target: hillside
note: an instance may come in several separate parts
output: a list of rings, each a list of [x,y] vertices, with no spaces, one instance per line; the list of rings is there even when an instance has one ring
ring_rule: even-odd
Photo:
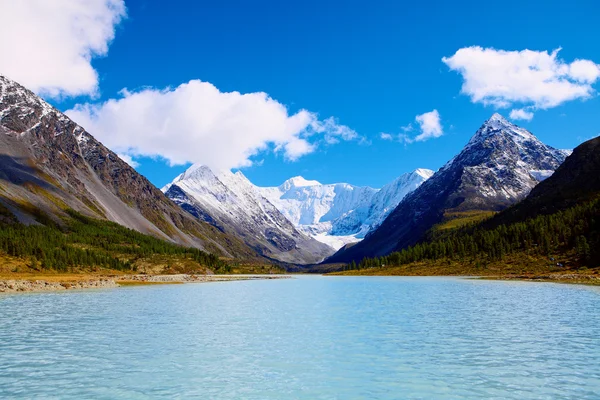
[[[283,272],[283,269],[270,264],[226,259],[195,248],[181,246],[144,234],[109,221],[90,218],[71,210],[66,211],[71,217],[60,226],[46,218],[46,225],[26,225],[19,223],[8,210],[0,206],[0,275],[5,276],[19,275],[26,278],[28,274],[42,275],[59,273],[94,274],[127,273],[159,274],[170,273],[205,274],[218,273],[222,274],[246,272],[250,273]]]
[[[114,222],[137,231],[174,243],[197,248],[223,256],[256,259],[256,253],[237,238],[224,233],[209,224],[199,222],[164,196],[164,194],[81,127],[30,91],[15,82],[0,75],[0,204],[25,225],[52,224],[63,226],[71,219],[69,209],[85,216]]]

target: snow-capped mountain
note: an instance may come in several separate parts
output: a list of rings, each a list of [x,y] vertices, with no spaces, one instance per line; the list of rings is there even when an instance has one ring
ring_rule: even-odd
[[[197,218],[230,233],[238,235],[249,245],[263,255],[283,261],[297,263],[317,263],[346,244],[359,241],[371,230],[378,226],[406,195],[418,187],[434,172],[423,168],[401,176],[381,189],[359,187],[344,183],[323,185],[317,181],[296,177],[289,179],[278,187],[259,187],[254,185],[239,171],[235,173],[228,171],[213,172],[208,166],[194,165],[162,189],[167,196]]]
[[[369,187],[358,187],[346,183],[330,184],[322,184],[316,181],[310,181],[300,177],[291,178],[278,187],[257,187],[258,191],[280,210],[279,211],[300,230],[337,249],[347,244],[359,241],[371,230],[378,226],[406,195],[418,187],[433,174],[432,170],[418,169],[413,172],[402,175],[381,189],[376,189]]]
[[[324,185],[316,181],[308,181],[301,177],[293,177],[277,187],[257,187],[258,191],[280,210],[285,217],[300,230],[337,249],[347,243],[361,240],[352,236],[353,232],[337,231],[336,234],[332,234],[335,222],[354,210],[364,214],[369,207],[376,190],[369,187],[357,187],[344,183]]]
[[[462,151],[416,190],[408,195],[379,227],[366,236],[363,241],[352,247],[339,252],[328,260],[332,262],[343,262],[360,259],[367,256],[380,256],[413,244],[421,240],[430,228],[443,221],[447,213],[459,213],[465,211],[499,211],[523,199],[537,183],[551,175],[571,152],[558,150],[544,144],[528,131],[509,122],[499,114],[495,114],[484,123],[467,144]]]
[[[332,253],[332,248],[300,232],[264,197],[256,189],[241,172],[221,171],[215,174],[208,166],[196,164],[191,167],[162,189],[165,194],[184,209],[199,219],[215,226],[225,232],[236,235],[260,254],[285,262],[306,264],[319,262]]]

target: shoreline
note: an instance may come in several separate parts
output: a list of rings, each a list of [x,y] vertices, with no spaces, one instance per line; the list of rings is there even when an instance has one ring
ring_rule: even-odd
[[[82,275],[79,280],[76,275],[61,276],[57,275],[41,276],[29,279],[22,277],[11,279],[4,277],[0,278],[0,294],[29,293],[54,292],[69,290],[104,289],[143,285],[168,284],[202,283],[253,280],[288,279],[292,279],[291,275],[202,275],[186,274],[164,275],[99,275],[95,278],[88,275]]]
[[[253,274],[243,275],[212,275],[190,274],[174,274],[146,275],[142,274],[130,275],[82,275],[72,274],[66,275],[52,274],[47,276],[39,275],[29,278],[21,276],[12,278],[5,276],[0,277],[0,294],[57,292],[69,290],[108,289],[135,286],[220,282],[254,280],[292,279],[294,274],[260,275]],[[430,275],[372,274],[340,273],[329,273],[322,276],[401,277],[451,277],[480,280],[538,282],[600,286],[600,275],[582,274],[545,274],[467,275],[452,274],[448,275],[434,274]]]
[[[556,275],[534,275],[530,276],[526,275],[504,276],[483,276],[476,278],[483,280],[493,280],[514,281],[537,282],[572,284],[595,286],[600,286],[600,276],[592,275],[564,274]]]
[[[488,275],[472,275],[450,274],[370,274],[341,272],[324,274],[325,276],[370,277],[452,277],[468,279],[508,281],[541,282],[551,283],[574,284],[596,286],[600,286],[600,275],[584,274],[575,274],[571,273],[565,274],[510,274]]]

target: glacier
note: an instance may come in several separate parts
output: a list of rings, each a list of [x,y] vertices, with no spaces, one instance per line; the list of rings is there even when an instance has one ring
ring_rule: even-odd
[[[413,191],[434,174],[434,171],[426,169],[416,169],[415,171],[401,175],[392,182],[379,189],[357,186],[346,183],[324,184],[299,177],[290,178],[278,187],[255,187],[258,191],[274,205],[292,224],[305,233],[337,250],[347,244],[357,242],[364,238],[367,233],[379,226],[407,194]]]

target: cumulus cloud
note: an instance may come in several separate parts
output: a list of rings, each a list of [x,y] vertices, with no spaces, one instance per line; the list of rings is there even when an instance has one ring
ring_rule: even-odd
[[[443,135],[443,129],[441,125],[441,120],[439,112],[435,109],[429,112],[415,116],[415,120],[419,128],[420,133],[416,137],[412,137],[406,134],[415,130],[412,124],[409,124],[400,128],[403,133],[394,134],[384,133],[380,133],[380,137],[382,140],[395,141],[406,144],[410,144],[416,141],[426,141],[426,140],[439,137]]]
[[[443,131],[440,120],[440,114],[435,108],[433,111],[429,112],[419,115],[417,115],[415,119],[418,124],[420,128],[421,133],[414,138],[415,141],[424,141],[433,138],[437,138],[443,135]]]
[[[510,113],[509,117],[514,120],[524,120],[528,121],[532,120],[534,115],[532,112],[528,111],[525,109],[512,109]]]
[[[517,104],[535,109],[546,109],[554,107],[571,100],[590,98],[595,92],[592,86],[600,77],[600,65],[588,60],[576,60],[570,63],[558,58],[560,48],[551,52],[526,50],[518,51],[508,51],[474,46],[459,49],[453,56],[441,58],[443,62],[452,70],[459,72],[464,80],[461,92],[469,96],[473,102],[494,106],[498,108],[507,108]],[[533,112],[521,113],[516,109],[516,115],[529,116]]]
[[[108,47],[115,34],[115,27],[126,15],[124,0],[0,0],[0,14],[3,18],[0,27],[0,73],[20,83],[39,94],[50,97],[88,95],[96,95],[98,86],[98,75],[91,64],[92,57],[107,55]]]
[[[150,88],[132,92],[123,89],[120,98],[112,99],[100,104],[80,104],[65,113],[117,153],[131,156],[164,157],[172,166],[188,163],[202,163],[216,169],[228,169],[252,166],[251,158],[261,152],[271,150],[282,154],[287,159],[292,161],[314,151],[321,142],[334,143],[339,140],[351,140],[359,138],[358,134],[346,126],[341,125],[333,117],[321,121],[315,113],[305,110],[290,114],[285,106],[261,92],[243,94],[238,92],[221,92],[211,83],[194,80],[176,87],[162,90]]]

